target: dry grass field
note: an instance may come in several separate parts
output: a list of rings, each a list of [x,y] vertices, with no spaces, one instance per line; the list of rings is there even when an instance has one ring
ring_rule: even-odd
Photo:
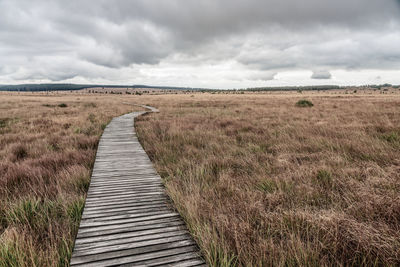
[[[103,129],[112,117],[138,109],[128,105],[121,104],[121,99],[113,96],[89,96],[56,94],[52,96],[23,94],[19,95],[2,93],[0,104],[0,266],[67,266],[80,218],[94,160],[98,141]]]
[[[167,190],[198,241],[209,263],[214,266],[333,266],[383,266],[400,266],[400,92],[385,94],[370,92],[289,93],[226,95],[212,94],[185,96],[146,98],[147,104],[158,106],[161,112],[138,118],[137,127],[140,139],[166,184]],[[312,101],[314,107],[297,107],[296,102],[304,98]]]
[[[139,138],[165,183],[168,192],[198,242],[211,266],[265,266],[400,265],[400,91],[383,94],[375,92],[310,92],[233,94],[125,95],[67,93],[48,96],[39,94],[0,94],[0,266],[67,266],[78,225],[101,131],[111,118],[133,110],[132,106],[121,104],[125,102],[147,104],[157,107],[161,112],[140,117],[136,124]],[[295,104],[302,99],[310,100],[314,107],[300,107]]]

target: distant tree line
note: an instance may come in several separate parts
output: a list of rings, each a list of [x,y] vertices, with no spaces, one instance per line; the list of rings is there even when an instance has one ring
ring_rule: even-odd
[[[158,86],[140,85],[133,85],[132,88],[135,89],[153,89],[170,90],[178,90],[195,91],[202,91],[217,90],[215,89],[200,88],[184,87],[164,86]]]
[[[260,87],[243,89],[241,90],[250,91],[286,91],[284,90],[291,91],[303,91],[311,90],[309,91],[316,90],[329,90],[344,89],[348,89],[349,87],[362,88],[370,88],[374,89],[389,88],[400,88],[400,85],[394,85],[387,83],[384,84],[376,85],[349,86],[328,85],[306,86],[292,86],[270,87]]]
[[[214,89],[200,88],[182,87],[160,86],[136,85],[129,86],[123,85],[110,85],[66,84],[31,84],[9,85],[0,85],[0,91],[29,91],[33,92],[42,91],[69,91],[100,87],[105,88],[119,88],[142,89],[158,89],[171,92],[172,91],[201,92],[216,92],[220,91],[233,92],[241,92],[248,91],[252,92],[265,91],[291,91],[324,90],[346,89],[350,87],[367,88],[379,89],[384,88],[400,88],[400,86],[386,83],[385,84],[377,85],[351,86],[326,85],[308,86],[292,86],[270,87],[260,87],[241,89],[234,89],[226,90]]]
[[[52,91],[56,91],[75,90],[79,90],[87,88],[96,87],[98,87],[98,85],[91,85],[69,84],[22,84],[20,85],[0,85],[0,91]]]
[[[339,89],[342,87],[335,85],[319,85],[317,86],[289,86],[269,87],[264,87],[250,88],[244,89],[247,91],[283,91],[306,90],[332,90]]]
[[[22,84],[18,85],[0,85],[0,91],[32,91],[30,92],[39,91],[67,91],[101,87],[106,88],[120,88],[143,89],[152,89],[173,90],[188,90],[193,91],[206,90],[210,90],[208,89],[197,88],[183,87],[159,86],[135,85],[112,85],[78,84]]]

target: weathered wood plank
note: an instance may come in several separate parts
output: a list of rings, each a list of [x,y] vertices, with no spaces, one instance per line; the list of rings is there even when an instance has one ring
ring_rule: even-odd
[[[137,262],[135,262],[135,265],[140,266],[161,266],[159,265],[166,266],[174,266],[180,262],[181,262],[194,259],[197,259],[201,256],[196,252],[187,252],[185,253],[181,253],[174,255],[169,255],[165,257],[155,258],[143,261]]]
[[[187,267],[196,266],[198,267],[203,266],[207,266],[204,262],[204,260],[196,258],[197,259],[191,259],[178,262],[176,262],[171,266],[178,267]]]
[[[145,199],[139,200],[133,199],[135,200],[125,200],[117,202],[109,203],[101,203],[94,205],[86,205],[86,209],[94,210],[101,209],[112,209],[116,208],[135,207],[141,207],[150,205],[154,205],[162,203],[166,203],[167,199],[166,197],[161,197],[163,198],[147,200]]]
[[[98,262],[96,263],[100,264],[111,265],[117,264],[123,266],[146,266],[146,264],[143,264],[143,261],[152,259],[156,258],[160,258],[173,255],[196,251],[196,247],[194,246],[185,246],[187,247],[173,248],[171,249],[148,253],[143,254],[132,257],[126,257],[115,259]],[[87,265],[90,266],[96,266],[94,265]]]
[[[131,257],[134,262],[134,258],[147,253],[155,252],[169,249],[176,248],[191,246],[195,245],[195,242],[192,240],[182,240],[184,241],[171,242],[173,243],[158,244],[153,246],[141,247],[130,249],[113,252],[109,252],[98,254],[82,256],[76,256],[71,259],[71,266],[75,266],[79,264],[86,266],[90,266],[89,263],[94,262],[94,266],[103,266],[118,265],[122,261],[122,257]],[[101,260],[108,260],[111,259],[115,259],[114,263],[106,262],[102,263]]]
[[[129,189],[132,188],[138,189],[139,188],[158,187],[162,186],[164,185],[160,182],[150,182],[148,183],[125,183],[115,184],[95,185],[91,186],[91,190],[98,192],[101,190],[124,189],[125,188]]]
[[[149,197],[135,198],[118,200],[106,201],[100,201],[102,200],[92,202],[86,204],[90,204],[87,206],[100,206],[101,204],[108,205],[122,204],[135,203],[136,200],[138,204],[140,202],[159,201],[164,201],[164,202],[168,201],[168,198],[165,196],[159,196],[155,197],[151,196]]]
[[[154,185],[138,185],[128,186],[120,185],[122,186],[102,187],[96,187],[98,188],[93,187],[88,193],[90,193],[93,195],[100,194],[104,194],[111,193],[128,191],[130,192],[134,192],[138,191],[139,192],[144,191],[155,190],[160,191],[160,189],[164,189],[163,188],[162,184],[156,184]]]
[[[103,191],[99,190],[99,192],[88,192],[88,197],[94,198],[99,197],[103,199],[109,196],[124,196],[128,194],[141,195],[147,195],[150,193],[155,193],[159,194],[160,188],[148,187],[150,188],[140,189],[128,189],[130,188],[125,189],[110,191]]]
[[[92,237],[77,239],[75,243],[75,246],[82,244],[93,243],[110,240],[140,236],[150,235],[154,234],[167,232],[171,231],[175,231],[182,230],[186,231],[186,227],[183,225],[179,225],[177,226],[172,226],[168,227],[156,228],[148,230],[146,230],[131,232],[121,233],[117,234],[107,235]]]
[[[105,225],[102,223],[93,223],[93,225],[83,224],[79,227],[82,233],[91,232],[95,232],[103,230],[109,230],[122,228],[140,226],[147,225],[156,224],[164,222],[170,222],[178,220],[182,220],[181,219],[178,215],[169,215],[163,218],[157,218],[145,220],[132,220],[131,222],[117,223],[112,223],[112,221],[111,220],[109,224]]]
[[[109,186],[122,184],[125,185],[129,185],[133,184],[133,185],[137,184],[137,185],[149,183],[149,184],[154,183],[159,183],[160,179],[156,177],[152,178],[146,177],[142,177],[144,178],[140,179],[130,176],[126,176],[120,177],[122,176],[118,177],[109,177],[105,179],[92,177],[92,179],[95,179],[94,183],[93,181],[93,186],[104,186],[111,185]]]
[[[99,218],[102,217],[106,217],[115,215],[130,214],[137,214],[144,211],[149,212],[151,212],[169,210],[169,208],[164,205],[158,205],[154,206],[146,206],[138,208],[136,207],[129,207],[120,209],[116,209],[104,210],[100,214],[96,211],[90,211],[92,212],[87,211],[84,215],[86,216],[81,218],[85,219],[93,217]]]
[[[150,209],[131,210],[119,211],[110,211],[112,210],[107,211],[106,215],[102,217],[103,213],[98,211],[94,213],[88,214],[84,214],[88,216],[81,218],[86,221],[84,222],[95,221],[109,220],[122,219],[133,218],[146,217],[163,214],[171,214],[171,210],[167,207],[163,207],[161,206],[156,208]]]
[[[120,233],[124,233],[138,231],[153,229],[170,227],[173,226],[180,226],[184,225],[184,222],[180,219],[175,219],[177,220],[169,221],[149,222],[138,224],[134,226],[131,225],[108,229],[93,230],[89,229],[88,231],[82,231],[78,233],[77,240],[83,238],[93,237],[100,236],[111,235]]]
[[[154,196],[155,197],[164,195],[164,192],[149,192],[145,193],[128,193],[122,194],[117,196],[95,197],[88,199],[87,198],[87,202],[92,202],[98,200],[106,201],[110,201],[117,200],[123,198],[136,197],[134,198],[146,197],[150,198]]]
[[[134,128],[134,118],[145,112],[136,112],[114,118],[106,128],[100,140],[84,210],[71,260],[71,265],[98,266],[123,265],[136,266],[170,265],[185,266],[206,265],[194,240],[189,234],[184,222],[180,216],[173,208],[166,193],[161,179],[153,167],[150,160],[138,141]],[[159,110],[147,107],[155,112]]]
[[[120,218],[122,216],[110,216],[109,220],[105,220],[100,218],[95,218],[83,219],[81,222],[80,227],[92,227],[99,226],[116,225],[116,224],[120,225],[135,222],[148,221],[152,221],[156,219],[165,218],[174,218],[179,216],[179,214],[177,213],[172,213],[169,211],[165,211],[167,212],[159,212],[155,214],[141,215],[137,217],[134,215],[122,215],[126,217]]]
[[[117,239],[109,240],[104,240],[88,244],[76,245],[75,250],[76,251],[88,251],[86,250],[92,251],[95,249],[104,247],[108,249],[109,251],[109,247],[117,245],[129,244],[130,245],[136,242],[145,241],[156,240],[156,243],[164,238],[166,238],[180,236],[184,235],[188,238],[188,232],[185,230],[182,230],[178,231],[164,232],[150,235],[146,235],[130,237],[125,237]]]

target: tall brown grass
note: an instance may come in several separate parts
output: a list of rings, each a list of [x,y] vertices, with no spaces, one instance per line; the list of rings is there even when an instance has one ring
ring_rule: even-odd
[[[133,110],[132,106],[121,104],[131,98],[127,96],[92,96],[64,94],[54,94],[49,96],[38,94],[11,94],[1,93],[0,104],[0,266],[67,266],[80,219],[92,167],[99,138],[105,126],[111,118]]]
[[[322,266],[341,265],[364,266],[400,266],[400,95],[396,92],[387,95],[370,92],[351,94],[337,92],[325,93],[292,93],[230,95],[212,94],[177,96],[163,96],[145,97],[146,104],[157,106],[162,112],[141,117],[136,124],[140,140],[165,182],[168,192],[198,241],[209,263],[213,266]],[[311,101],[314,106],[305,108],[295,105],[301,99]]]
[[[206,258],[211,266],[334,265],[400,265],[400,97],[398,92],[383,93],[364,90],[356,93],[333,91],[328,93],[293,92],[265,94],[203,94],[142,96],[93,94],[0,94],[0,266],[67,266],[82,210],[99,137],[107,123],[113,117],[132,111],[133,106],[121,104],[130,102],[153,105],[160,108],[161,112],[140,117],[136,125],[140,140],[164,179],[168,192],[198,241]],[[296,103],[303,99],[312,101],[313,107],[299,107]]]

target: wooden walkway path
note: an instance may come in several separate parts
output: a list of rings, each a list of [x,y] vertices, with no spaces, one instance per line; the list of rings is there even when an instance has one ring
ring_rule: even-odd
[[[183,220],[170,204],[160,177],[154,169],[146,153],[138,141],[134,128],[134,118],[146,112],[134,112],[113,119],[104,131],[99,144],[88,193],[70,264],[74,266],[113,266],[117,265],[138,266],[202,266],[206,265],[195,242],[189,234]],[[144,106],[154,111],[158,111],[151,107]]]

